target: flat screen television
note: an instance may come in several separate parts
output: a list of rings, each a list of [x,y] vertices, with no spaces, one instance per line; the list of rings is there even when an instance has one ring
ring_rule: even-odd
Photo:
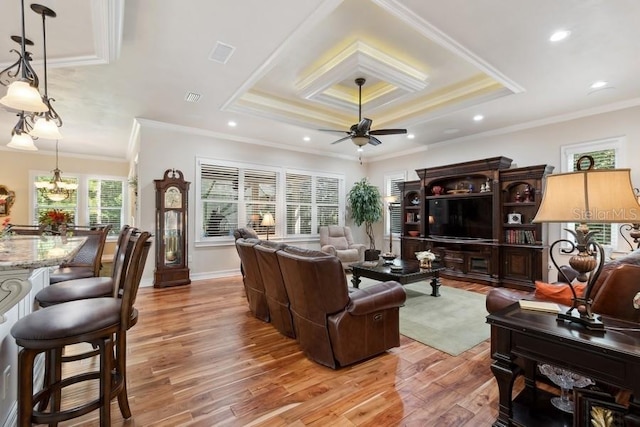
[[[429,200],[429,233],[432,237],[455,238],[490,239],[493,237],[492,217],[492,197],[490,194],[485,196],[444,198],[434,198]]]

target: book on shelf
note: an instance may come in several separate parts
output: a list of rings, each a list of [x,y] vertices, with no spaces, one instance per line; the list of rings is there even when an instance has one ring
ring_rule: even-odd
[[[524,300],[519,301],[520,308],[527,310],[540,311],[552,313],[559,313],[561,310],[559,305],[555,303],[549,302],[538,301]]]

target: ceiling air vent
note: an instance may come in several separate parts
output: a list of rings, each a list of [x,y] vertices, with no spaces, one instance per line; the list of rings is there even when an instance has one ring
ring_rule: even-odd
[[[216,44],[209,57],[210,60],[223,64],[227,62],[233,53],[235,49],[235,47],[218,41]]]
[[[185,101],[190,102],[194,102],[192,103],[198,102],[201,97],[201,95],[193,92],[187,92],[185,96]]]

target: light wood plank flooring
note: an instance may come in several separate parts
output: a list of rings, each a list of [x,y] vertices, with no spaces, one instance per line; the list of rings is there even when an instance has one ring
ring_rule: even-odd
[[[497,414],[497,387],[490,369],[491,360],[489,339],[456,358],[402,336],[401,346],[365,362],[334,371],[307,359],[294,341],[281,335],[270,325],[253,318],[249,312],[240,276],[232,278],[198,281],[188,286],[163,289],[141,288],[136,305],[140,312],[140,321],[128,333],[128,386],[133,419],[123,421],[116,402],[112,403],[113,425],[120,426],[471,426],[490,426]],[[486,294],[489,287],[471,283],[443,280],[444,284]],[[74,390],[64,405],[95,392],[95,387],[81,386]],[[62,425],[98,426],[96,411],[80,419]],[[95,360],[67,364],[66,373],[87,369]]]

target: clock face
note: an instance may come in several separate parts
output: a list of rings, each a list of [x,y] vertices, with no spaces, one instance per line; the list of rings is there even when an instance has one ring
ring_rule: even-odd
[[[167,189],[165,193],[165,201],[164,199],[165,208],[178,208],[182,207],[182,194],[180,190],[176,187],[172,186]]]

